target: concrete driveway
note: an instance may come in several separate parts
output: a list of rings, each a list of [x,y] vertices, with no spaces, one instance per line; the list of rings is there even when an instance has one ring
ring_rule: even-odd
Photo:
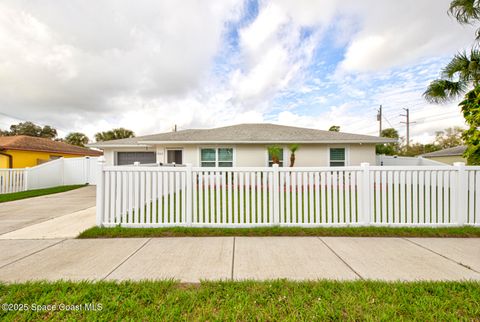
[[[74,237],[81,231],[95,225],[95,186],[87,186],[82,188],[77,189],[66,192],[14,201],[0,204],[0,239],[10,239],[21,238],[26,239]]]
[[[183,282],[196,283],[202,280],[264,280],[282,278],[294,280],[315,280],[319,279],[342,280],[358,280],[363,279],[393,281],[444,280],[480,280],[480,238],[463,239],[433,238],[359,238],[337,237],[205,237],[201,238],[164,238],[33,240],[0,240],[0,281],[11,282],[21,282],[33,280],[115,280],[176,279]]]

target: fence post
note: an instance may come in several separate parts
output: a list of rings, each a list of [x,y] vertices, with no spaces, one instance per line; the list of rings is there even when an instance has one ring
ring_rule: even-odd
[[[457,197],[456,195],[457,203],[457,223],[461,226],[467,224],[467,195],[468,193],[465,166],[465,162],[456,162],[453,164],[457,171],[458,178],[457,183]]]
[[[98,158],[98,168],[96,192],[96,222],[97,226],[102,226],[104,214],[104,206],[105,200],[104,187],[105,181],[104,168],[105,160],[103,156]]]
[[[362,182],[362,188],[361,186],[362,191],[361,195],[362,205],[362,216],[361,223],[365,225],[370,223],[371,214],[370,203],[370,197],[369,180],[370,178],[369,173],[370,169],[370,165],[367,161],[367,163],[362,163],[360,164],[362,168],[363,173]]]
[[[273,171],[273,216],[272,221],[274,225],[278,225],[279,223],[279,166],[278,164],[274,164],[272,165]]]
[[[193,187],[191,186],[193,185],[192,180],[192,164],[186,164],[186,216],[185,225],[190,226],[192,222],[193,212],[193,208],[192,191]]]
[[[24,185],[23,190],[26,191],[29,189],[28,181],[29,171],[30,168],[28,167],[27,166],[24,170],[24,183],[23,181]]]

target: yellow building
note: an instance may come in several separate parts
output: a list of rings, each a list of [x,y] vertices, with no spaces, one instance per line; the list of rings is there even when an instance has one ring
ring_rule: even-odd
[[[71,145],[63,142],[59,142],[48,139],[21,135],[22,136],[4,136],[0,137],[0,168],[19,168],[32,167],[45,162],[63,157],[68,158],[72,157],[93,156],[98,156],[103,154],[102,152],[86,148]]]
[[[467,163],[467,161],[463,156],[464,151],[465,153],[466,147],[467,146],[456,146],[458,147],[449,148],[429,153],[425,154],[422,155],[422,157],[430,159],[436,161],[452,165],[456,162],[462,162]]]

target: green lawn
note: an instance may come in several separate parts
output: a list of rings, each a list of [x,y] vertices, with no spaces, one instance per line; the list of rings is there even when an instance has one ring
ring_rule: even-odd
[[[279,280],[262,282],[207,282],[187,285],[169,281],[124,282],[118,284],[114,282],[80,283],[69,282],[12,284],[8,285],[0,284],[0,303],[19,303],[28,305],[29,311],[10,311],[0,310],[0,320],[7,321],[34,320],[92,320],[115,321],[119,320],[148,321],[160,320],[165,321],[224,321],[291,321],[295,320],[308,321],[333,320],[412,320],[427,321],[466,320],[474,321],[480,319],[480,284],[473,282],[437,282],[393,283],[368,281],[348,282],[321,281],[313,282],[293,282]],[[45,305],[70,306],[84,304],[91,304],[102,309],[95,311],[76,310],[68,311],[32,311],[34,303],[37,309]]]
[[[463,226],[465,227],[431,228],[401,228],[379,227],[318,228],[276,227],[244,228],[187,228],[183,227],[161,228],[124,228],[120,227],[108,228],[93,227],[81,233],[78,238],[102,238],[135,237],[173,237],[196,236],[345,236],[368,237],[462,237],[466,238],[471,237],[480,237],[480,227]]]
[[[76,189],[86,186],[84,185],[68,185],[66,186],[61,186],[43,189],[30,190],[26,191],[18,192],[14,193],[0,194],[0,203],[5,202],[23,199],[40,196],[58,193]]]

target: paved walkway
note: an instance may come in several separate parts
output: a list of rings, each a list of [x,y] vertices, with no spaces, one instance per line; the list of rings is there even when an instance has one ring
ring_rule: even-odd
[[[95,225],[95,186],[88,186],[83,188],[72,190],[67,192],[8,202],[0,204],[0,239],[13,239],[17,238],[24,239],[59,238],[74,238],[82,231]]]
[[[331,279],[342,280],[368,279],[413,281],[418,280],[480,280],[480,239],[387,238],[307,237],[209,237],[205,238],[181,238],[61,240],[0,240],[0,280],[9,282],[35,280],[133,280],[173,278],[185,282],[198,282],[202,280],[232,280],[254,279],[258,280],[282,278],[297,280]]]

